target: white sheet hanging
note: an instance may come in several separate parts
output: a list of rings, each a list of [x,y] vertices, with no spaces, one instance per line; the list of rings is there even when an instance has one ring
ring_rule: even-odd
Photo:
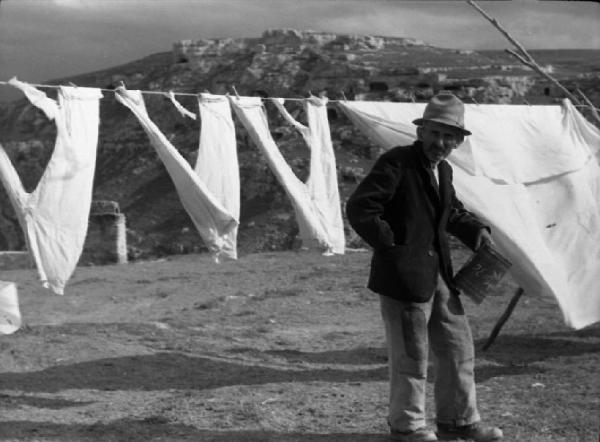
[[[147,113],[141,92],[136,90],[129,91],[119,86],[116,90],[115,96],[117,100],[130,109],[137,118],[165,166],[176,187],[180,199],[184,207],[207,246],[216,259],[223,253],[229,253],[223,237],[233,231],[239,224],[237,217],[228,211],[210,191],[190,165],[167,139],[157,126],[152,122]]]
[[[448,158],[453,163],[455,187],[458,195],[468,208],[476,213],[492,226],[492,233],[499,250],[513,262],[512,275],[528,294],[552,294],[558,302],[567,325],[578,329],[600,320],[600,169],[593,156],[600,154],[600,131],[584,119],[567,100],[560,106],[466,105],[465,125],[474,135]],[[411,143],[417,135],[412,120],[422,115],[425,104],[395,103],[341,102],[340,106],[353,122],[376,142],[386,148]]]
[[[583,117],[568,103],[568,111],[559,106],[497,105],[465,105],[465,127],[479,129],[467,138],[459,149],[452,153],[450,160],[472,174],[485,176],[497,182],[510,183],[528,183],[580,169],[587,163],[591,155],[589,145],[593,143],[593,136],[582,121]],[[381,146],[411,145],[416,136],[416,126],[411,122],[422,116],[426,103],[364,102],[340,102],[340,107],[356,125]]]
[[[32,86],[12,78],[8,83],[23,91],[32,104],[44,111],[47,117],[56,121],[57,135],[53,154],[35,190],[31,194],[25,191],[19,177],[4,150],[0,146],[0,176],[23,229],[29,251],[35,263],[43,285],[62,295],[66,283],[74,271],[81,254],[87,232],[95,166],[99,119],[99,99],[103,96],[97,88],[59,87],[58,103]]]
[[[238,221],[240,216],[240,183],[239,168],[236,145],[235,127],[233,122],[231,109],[228,99],[224,96],[217,96],[202,92],[198,97],[201,121],[201,129],[198,156],[194,169],[200,179],[205,183],[207,188],[230,214]],[[237,238],[238,224],[222,235],[222,255],[231,259],[237,259]]]
[[[273,100],[281,113],[302,135],[311,150],[310,175],[305,185],[298,179],[281,154],[270,133],[266,114],[260,98],[250,97],[233,97],[229,96],[234,110],[248,131],[253,140],[265,155],[269,166],[284,188],[293,205],[302,240],[303,247],[321,249],[327,254],[335,253],[344,254],[345,242],[337,182],[335,160],[329,132],[329,125],[327,120],[326,99],[313,97],[304,101],[309,126],[307,127],[295,121],[283,107],[284,99]]]

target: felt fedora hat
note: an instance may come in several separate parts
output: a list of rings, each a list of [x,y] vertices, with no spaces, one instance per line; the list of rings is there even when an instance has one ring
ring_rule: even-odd
[[[471,132],[464,128],[464,103],[457,97],[450,93],[440,93],[431,98],[425,109],[422,117],[413,121],[414,124],[420,126],[426,121],[432,121],[455,127],[461,129],[465,135],[471,135]]]

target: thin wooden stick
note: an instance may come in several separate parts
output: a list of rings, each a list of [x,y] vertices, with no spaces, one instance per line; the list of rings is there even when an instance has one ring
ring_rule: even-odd
[[[522,55],[511,49],[505,49],[505,53],[506,52],[512,55],[518,59],[522,63],[533,69],[535,69],[535,65],[529,60],[522,56]]]
[[[597,120],[600,121],[600,115],[595,107],[589,98],[578,88],[577,91],[579,93],[590,108],[592,113]]]
[[[477,4],[472,0],[467,0],[467,2],[477,10],[483,16],[489,21],[510,41],[517,49],[521,54],[525,58],[529,59],[529,61],[533,61],[533,59],[523,46],[516,40],[501,26],[497,20],[490,16]]]
[[[520,286],[511,299],[506,309],[497,322],[492,331],[486,342],[482,348],[483,351],[485,351],[492,345],[504,324],[508,319],[513,311],[521,296],[523,295],[524,291]]]
[[[467,3],[474,7],[481,15],[489,21],[516,47],[517,51],[506,49],[506,52],[516,57],[520,61],[557,85],[574,104],[581,104],[578,98],[576,97],[563,86],[555,79],[545,72],[536,62],[523,46],[514,38],[500,25],[498,21],[486,13],[480,6],[476,4],[474,0],[467,0]]]
[[[517,58],[522,63],[531,68],[558,87],[575,105],[582,105],[581,101],[557,80],[546,72],[534,59],[520,43],[514,38],[501,26],[497,20],[488,14],[473,0],[467,0],[467,3],[474,7],[482,16],[492,23],[492,25],[498,29],[515,47],[517,51],[506,49],[506,52]],[[600,124],[600,116],[595,110],[593,105],[590,101],[588,104],[592,109],[592,115]]]

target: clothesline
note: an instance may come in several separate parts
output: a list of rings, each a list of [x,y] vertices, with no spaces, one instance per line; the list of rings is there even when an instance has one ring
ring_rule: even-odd
[[[474,131],[467,148],[456,152],[455,184],[458,196],[492,226],[500,250],[514,265],[514,280],[530,295],[549,293],[556,297],[568,326],[581,328],[600,320],[600,297],[592,288],[598,286],[600,279],[599,267],[584,265],[600,255],[598,203],[600,199],[600,169],[593,156],[600,146],[600,131],[576,111],[568,99],[560,106],[469,106],[469,128]],[[287,120],[295,122],[311,151],[310,178],[315,187],[297,177],[281,153],[269,129],[263,110],[258,106],[244,106],[245,96],[238,100],[207,100],[200,112],[206,111],[199,143],[197,165],[193,168],[148,116],[139,91],[132,90],[125,94],[117,93],[114,98],[132,110],[169,173],[184,207],[211,251],[225,250],[222,239],[239,225],[239,217],[219,196],[232,195],[232,207],[239,208],[239,187],[221,194],[222,185],[211,187],[215,176],[230,184],[239,176],[239,166],[236,162],[236,128],[231,117],[237,116],[256,145],[261,149],[272,172],[282,184],[293,206],[300,235],[305,244],[335,253],[333,240],[339,238],[340,247],[345,245],[335,159],[327,109],[315,100],[306,100],[308,125],[304,126],[287,114],[281,100],[274,102]],[[26,192],[8,155],[0,147],[0,179],[17,213],[41,280],[58,294],[62,292],[79,259],[87,230],[97,152],[101,94],[99,89],[71,87],[60,104],[29,84],[11,80],[9,84],[22,90],[33,106],[40,108],[57,125],[55,148],[40,182],[32,193]],[[414,120],[422,115],[424,104],[357,101],[341,101],[339,106],[357,128],[384,149],[414,142]],[[227,141],[231,155],[224,159],[211,156],[201,159],[207,145],[222,153],[221,142]],[[324,219],[328,213],[323,208],[336,210],[335,217]],[[228,165],[232,174],[222,173]],[[331,185],[323,185],[325,177]]]
[[[139,90],[143,94],[163,95],[168,97],[169,93],[173,93],[175,95],[196,97],[200,94],[196,93],[177,92],[171,91],[167,92],[161,91],[153,91]],[[66,86],[64,85],[54,85],[38,84],[28,83],[34,87],[45,88],[76,87],[76,85],[71,84]],[[581,107],[590,108],[600,112],[600,109],[586,104],[573,104],[574,107]],[[328,99],[328,102],[344,102],[353,101],[355,100],[340,99]],[[105,92],[115,92],[117,89],[93,88]],[[283,98],[287,101],[302,101],[306,98]],[[10,85],[7,81],[0,81],[0,85]],[[532,105],[523,98],[524,104],[531,106]],[[232,87],[236,96],[240,97],[235,90],[235,86]],[[471,97],[474,104],[478,105],[480,104]],[[261,101],[266,98],[260,97]],[[228,93],[224,95],[230,95]]]
[[[196,93],[190,93],[169,91],[169,92],[159,91],[154,91],[140,90],[141,93],[146,94],[163,95],[168,96],[171,92],[175,95],[187,96],[191,96],[196,97],[200,94]],[[66,85],[53,85],[41,84],[27,83],[32,86],[40,88],[49,88],[72,87],[79,87],[73,84]],[[93,88],[105,92],[115,92],[117,88],[111,89],[92,87]],[[285,100],[292,101],[301,101],[305,98],[285,98]],[[349,101],[347,100],[339,100],[329,99],[328,102]],[[0,81],[0,85],[10,85],[7,81]],[[232,87],[236,96],[240,97],[235,90],[234,85]],[[264,99],[263,96],[259,98]],[[87,86],[81,86],[84,87],[89,87]]]

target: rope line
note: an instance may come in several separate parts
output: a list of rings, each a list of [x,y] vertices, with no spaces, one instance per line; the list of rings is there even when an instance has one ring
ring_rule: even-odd
[[[145,94],[164,95],[168,97],[168,94],[171,92],[175,95],[198,97],[201,93],[192,93],[169,91],[166,92],[162,91],[154,91],[140,90],[141,94]],[[53,88],[57,89],[61,87],[72,87],[77,88],[78,86],[72,84],[70,85],[54,85],[42,84],[26,83],[32,86],[39,88]],[[113,89],[100,88],[92,86],[80,86],[83,87],[87,87],[99,90],[105,92],[110,92],[115,93],[117,88]],[[292,101],[302,101],[306,98],[284,98],[285,100]],[[8,82],[4,81],[0,81],[0,85],[6,85],[11,86]],[[349,101],[347,100],[340,100],[328,99],[329,102]],[[262,101],[266,99],[263,97],[253,97],[256,98],[260,98]],[[230,95],[228,92],[222,95]],[[235,86],[232,86],[232,87],[235,92]],[[235,96],[239,97],[236,91]]]
[[[198,97],[201,93],[192,93],[168,91],[167,92],[161,91],[154,91],[140,90],[141,94],[162,95],[168,97],[170,92],[176,95]],[[39,84],[27,83],[32,86],[40,88],[49,88],[72,87],[77,88],[78,86],[72,84],[70,85],[55,85]],[[117,89],[110,89],[85,86],[80,87],[87,87],[99,90],[105,92],[110,92],[115,93]],[[328,102],[340,102],[355,101],[353,100],[347,100],[342,90],[342,96],[345,98],[341,100],[337,99],[328,99]],[[581,105],[573,105],[575,107],[595,109],[596,111],[600,111],[600,109],[589,105],[579,104]],[[307,98],[294,98],[282,98],[287,101],[302,101]],[[0,81],[0,85],[10,85],[7,81]],[[235,86],[232,86],[236,96],[239,98]],[[267,99],[263,97],[254,97],[263,100]],[[474,102],[479,105],[474,98],[473,99]],[[223,95],[230,95],[229,92]],[[412,97],[414,103],[414,94]],[[530,105],[527,101],[526,105]]]

